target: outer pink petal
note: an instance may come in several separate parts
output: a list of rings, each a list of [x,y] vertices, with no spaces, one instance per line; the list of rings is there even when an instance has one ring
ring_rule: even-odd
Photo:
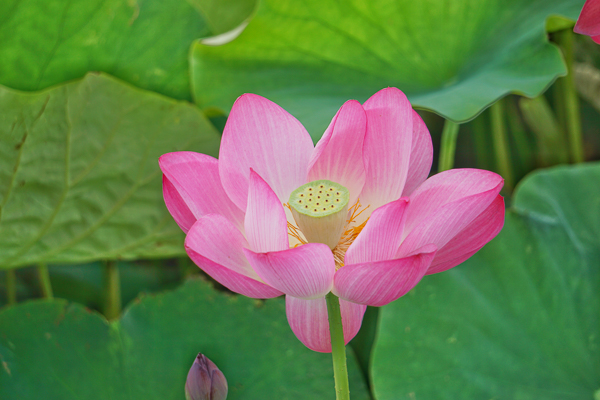
[[[331,352],[331,343],[328,319],[327,306],[325,297],[309,300],[299,299],[288,295],[286,298],[286,312],[289,324],[293,332],[303,344],[312,350],[319,352]],[[359,331],[366,308],[366,306],[348,302],[340,299],[340,304],[344,337],[346,345]]]
[[[499,194],[486,210],[485,210],[443,247],[437,253],[426,274],[431,274],[445,271],[461,263],[478,251],[498,234],[504,225],[505,213],[504,199]]]
[[[163,176],[163,195],[166,206],[172,216],[181,229],[182,229],[186,234],[196,221],[196,218],[189,209],[185,202],[179,194],[177,190],[164,174]]]
[[[264,252],[285,250],[289,248],[288,232],[286,215],[282,205],[276,195],[265,181],[255,172],[251,170],[250,177],[247,208],[245,218],[245,231],[251,249],[257,252]]]
[[[600,35],[600,0],[587,0],[583,7],[574,29],[574,32],[594,37]],[[597,42],[596,38],[592,38]]]
[[[193,261],[205,272],[218,282],[232,291],[251,298],[261,299],[265,299],[277,297],[283,294],[283,293],[265,284],[241,274],[239,274],[192,251],[188,250],[188,254]]]
[[[279,296],[281,292],[261,282],[259,277],[253,270],[243,254],[243,248],[249,246],[241,232],[236,228],[223,216],[216,214],[211,214],[199,219],[190,230],[185,241],[186,252],[195,263],[208,274],[224,286],[233,291],[249,297],[258,298],[269,298]]]
[[[344,264],[353,264],[393,259],[400,244],[404,225],[404,213],[408,203],[408,198],[403,198],[387,204],[379,208],[373,212],[364,228],[354,242],[348,249],[345,256]]]
[[[374,306],[383,306],[395,300],[404,295],[409,291],[420,281],[427,271],[435,255],[436,249],[435,245],[427,245],[418,250],[417,254],[405,258],[347,265],[339,269],[335,274],[333,293],[343,299],[356,303]]]
[[[310,160],[309,166],[308,181],[327,179],[339,183],[348,189],[350,193],[350,205],[354,204],[364,185],[366,175],[363,160],[363,145],[366,129],[366,115],[362,106],[358,101],[350,100],[343,105],[335,116],[322,138],[317,144]]]
[[[164,154],[159,159],[159,165],[163,173],[196,219],[208,214],[214,213],[223,215],[241,229],[243,225],[243,213],[229,198],[224,190],[219,177],[218,161],[214,158],[204,154],[184,151]],[[183,204],[171,201],[175,198],[171,193],[169,197],[165,196],[165,202],[171,202],[166,205],[176,219],[175,214],[170,210],[180,209]],[[176,214],[184,215],[186,210],[179,210]]]
[[[431,168],[433,157],[433,148],[430,134],[427,127],[418,113],[413,110],[413,130],[412,147],[410,155],[410,159],[407,178],[402,195],[403,197],[408,196],[420,185],[426,180]]]
[[[263,253],[256,253],[250,250],[244,249],[245,254],[253,268],[265,283],[289,295],[305,299],[312,299],[323,296],[329,292],[333,284],[333,277],[335,273],[335,264],[332,252],[327,245],[319,243],[311,243],[282,251]]]
[[[276,104],[260,96],[246,93],[235,101],[225,127],[221,143],[219,159],[219,173],[226,192],[236,205],[245,211],[246,207],[250,169],[254,169],[269,185],[277,195],[282,203],[287,202],[292,191],[306,182],[308,164],[313,148],[312,140],[300,122]]]
[[[453,238],[469,225],[475,218],[485,211],[496,197],[500,189],[500,187],[490,189],[484,192],[465,197],[446,204],[436,210],[430,214],[415,227],[406,237],[402,242],[396,256],[401,257],[412,253],[417,249],[427,244],[432,243],[441,249]],[[410,206],[406,213],[410,212]],[[409,214],[406,215],[408,220]]]
[[[409,207],[406,212],[405,237],[417,226],[435,213],[439,214],[441,209],[447,204],[466,199],[474,195],[480,195],[472,210],[462,210],[473,216],[469,221],[462,220],[456,222],[463,225],[459,230],[471,222],[473,218],[481,213],[496,197],[503,185],[502,177],[492,172],[474,169],[453,169],[435,175],[425,181],[410,197]],[[439,249],[443,245],[438,245]]]
[[[366,181],[360,196],[362,205],[370,205],[370,211],[374,210],[382,205],[401,198],[407,177],[412,146],[413,128],[413,111],[407,98],[401,91],[395,88],[387,88],[378,92],[365,102],[364,107],[367,117],[367,131],[364,144],[364,153],[366,168]]]
[[[600,35],[596,36],[592,36],[592,40],[597,43],[600,44]]]

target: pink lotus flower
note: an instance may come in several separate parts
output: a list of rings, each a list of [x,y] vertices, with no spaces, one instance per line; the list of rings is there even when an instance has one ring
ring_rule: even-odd
[[[305,128],[281,107],[258,95],[246,94],[237,99],[233,106],[224,131],[218,160],[206,155],[190,152],[168,153],[160,158],[165,202],[177,223],[187,234],[185,245],[187,253],[200,268],[232,291],[254,298],[270,298],[286,294],[286,312],[291,329],[306,346],[316,351],[330,352],[331,348],[325,295],[331,291],[340,298],[344,335],[347,344],[358,332],[367,305],[382,306],[403,296],[426,275],[444,271],[463,262],[498,234],[504,224],[504,202],[499,193],[504,180],[496,173],[472,169],[455,169],[427,178],[432,163],[432,144],[428,130],[403,93],[393,87],[378,92],[362,105],[354,100],[345,102],[315,148]]]
[[[574,28],[574,32],[581,34],[590,36],[595,42],[600,44],[600,0],[587,0],[583,7],[580,15]]]

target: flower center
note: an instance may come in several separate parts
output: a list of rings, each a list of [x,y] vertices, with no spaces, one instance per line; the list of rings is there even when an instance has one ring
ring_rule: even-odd
[[[345,187],[337,183],[326,180],[316,180],[301,186],[292,192],[288,204],[298,226],[308,242],[319,243],[324,243],[334,250],[343,234],[347,225],[349,193]]]
[[[366,224],[368,217],[362,222],[360,216],[369,206],[363,207],[358,199],[352,206],[348,208],[349,196],[348,190],[341,185],[327,180],[317,180],[304,185],[292,192],[289,202],[284,205],[290,209],[298,227],[288,221],[288,234],[299,243],[293,247],[311,242],[323,243],[328,245],[332,250],[337,270],[344,266],[344,259],[346,251],[358,236]]]

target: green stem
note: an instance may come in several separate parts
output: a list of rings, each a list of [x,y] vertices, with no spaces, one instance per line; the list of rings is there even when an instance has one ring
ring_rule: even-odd
[[[562,131],[566,133],[568,129],[565,112],[566,112],[565,97],[565,85],[564,78],[558,78],[553,85],[552,90],[553,109],[556,116],[556,119]]]
[[[42,292],[42,296],[47,299],[53,299],[53,292],[50,279],[48,268],[45,263],[41,263],[37,265],[38,277]]]
[[[336,400],[350,400],[348,376],[346,361],[346,353],[341,314],[339,298],[330,292],[326,297],[331,340],[334,375],[335,382],[336,396]]]
[[[441,172],[447,170],[452,169],[454,164],[457,137],[458,135],[459,125],[449,120],[445,120],[445,122],[441,138],[440,153],[438,167],[438,171]]]
[[[470,125],[471,125],[476,151],[477,167],[482,169],[491,170],[494,168],[490,160],[492,159],[491,154],[491,146],[489,134],[489,126],[486,113],[482,113],[473,120]]]
[[[519,102],[519,106],[525,121],[529,126],[536,138],[537,156],[538,164],[545,167],[558,164],[569,163],[569,158],[568,145],[564,133],[544,95],[533,98],[520,97]]]
[[[6,283],[7,301],[9,305],[13,305],[17,303],[16,286],[16,276],[15,269],[8,269],[5,271],[6,275]]]
[[[115,261],[105,261],[104,264],[104,314],[108,320],[112,320],[118,318],[121,312],[121,303],[120,280],[119,271]]]
[[[513,177],[511,166],[510,155],[507,134],[504,119],[504,99],[500,99],[490,107],[492,135],[494,147],[494,151],[498,169],[498,171],[505,181],[505,188],[510,191],[511,191],[514,186]]]
[[[556,37],[563,51],[567,68],[567,76],[561,79],[562,83],[560,86],[563,96],[563,101],[561,105],[564,109],[561,114],[564,115],[569,141],[569,146],[572,162],[576,163],[580,163],[584,161],[584,156],[579,101],[575,87],[574,81],[573,64],[573,42],[574,34],[571,29],[567,29],[560,32]]]
[[[533,155],[527,130],[522,119],[518,109],[517,104],[512,97],[510,101],[506,101],[509,132],[511,133],[511,137],[513,138],[522,174],[525,174],[534,168],[533,162]]]

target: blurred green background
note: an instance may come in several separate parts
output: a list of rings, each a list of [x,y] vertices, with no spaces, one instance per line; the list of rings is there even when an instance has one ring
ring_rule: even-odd
[[[472,258],[447,273],[426,277],[411,293],[381,309],[369,308],[360,332],[348,348],[352,399],[600,399],[600,163],[600,79],[600,45],[571,31],[584,2],[580,0],[432,0],[316,1],[260,0],[6,0],[0,3],[0,309],[0,399],[184,399],[185,376],[197,353],[202,351],[222,369],[228,379],[231,399],[326,399],[335,396],[330,355],[312,352],[299,343],[287,325],[283,300],[254,301],[231,293],[202,273],[184,254],[182,233],[164,206],[157,158],[168,151],[192,150],[217,156],[220,137],[233,100],[248,91],[273,100],[302,121],[316,143],[338,108],[348,99],[363,101],[386,85],[403,89],[428,126],[435,147],[432,174],[444,169],[470,167],[492,170],[505,177],[506,226],[499,236]]]

